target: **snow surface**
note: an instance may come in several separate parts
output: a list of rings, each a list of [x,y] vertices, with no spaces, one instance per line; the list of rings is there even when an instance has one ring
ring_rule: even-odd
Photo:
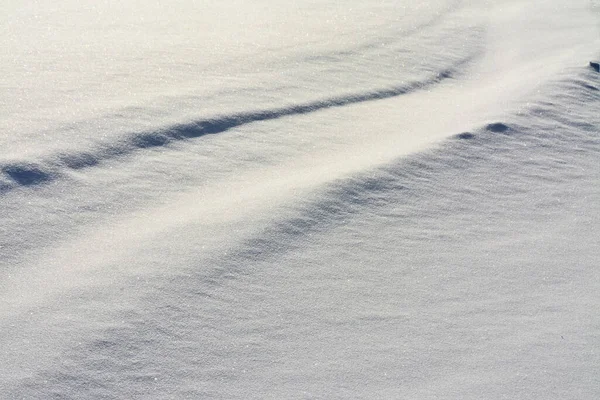
[[[600,59],[600,2],[596,0],[463,1],[307,0],[286,3],[269,0],[181,1],[29,2],[9,0],[0,5],[0,249],[0,399],[351,399],[600,399],[600,76],[588,63]]]

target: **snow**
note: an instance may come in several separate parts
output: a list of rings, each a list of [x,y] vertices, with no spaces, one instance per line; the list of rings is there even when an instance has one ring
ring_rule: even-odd
[[[600,273],[597,266],[600,255],[600,76],[589,64],[600,58],[599,3],[586,1],[356,1],[304,0],[289,4],[268,0],[207,2],[111,1],[90,5],[41,1],[25,3],[10,0],[2,5],[0,97],[0,377],[0,399],[359,398],[479,399],[483,398],[592,399],[600,397]]]

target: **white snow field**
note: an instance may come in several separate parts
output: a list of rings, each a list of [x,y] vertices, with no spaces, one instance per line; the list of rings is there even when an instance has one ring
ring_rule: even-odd
[[[589,64],[600,59],[600,0],[298,0],[146,1],[4,0],[0,10],[0,399],[600,399],[600,75]]]

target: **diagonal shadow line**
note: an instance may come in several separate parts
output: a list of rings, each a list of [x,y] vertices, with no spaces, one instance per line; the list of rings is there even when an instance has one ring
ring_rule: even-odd
[[[57,154],[41,163],[27,161],[8,163],[0,166],[0,195],[21,187],[37,186],[57,180],[68,170],[77,170],[93,167],[104,161],[123,157],[144,149],[165,146],[169,143],[202,137],[206,135],[219,134],[238,127],[256,122],[268,121],[290,116],[307,114],[313,112],[365,102],[391,98],[425,89],[453,77],[462,67],[474,58],[471,56],[448,68],[434,74],[426,80],[412,82],[373,91],[342,96],[279,108],[237,113],[193,121],[189,123],[173,125],[156,131],[134,133],[116,143],[99,146],[92,151]]]

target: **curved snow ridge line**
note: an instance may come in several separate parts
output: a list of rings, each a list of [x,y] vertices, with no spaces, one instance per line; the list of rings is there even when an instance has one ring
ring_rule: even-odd
[[[279,108],[238,113],[193,121],[186,124],[178,124],[157,131],[136,133],[113,144],[99,146],[92,151],[57,154],[40,163],[25,161],[0,164],[0,195],[19,187],[29,187],[48,183],[59,179],[69,170],[79,170],[96,166],[102,162],[123,157],[144,149],[162,147],[174,142],[198,138],[206,135],[222,133],[238,127],[256,122],[274,120],[290,116],[306,114],[323,110],[365,102],[391,98],[429,88],[460,73],[463,67],[476,57],[472,55],[453,65],[435,73],[430,78],[420,81],[416,81],[373,91],[315,101]]]
[[[579,114],[575,111],[583,107],[594,111],[600,103],[600,83],[588,74],[557,84],[558,94],[552,97],[552,104],[545,100],[537,102],[527,113],[518,113],[509,121],[497,121],[474,127],[471,131],[460,133],[451,137],[440,148],[403,157],[389,163],[361,173],[333,181],[325,185],[316,200],[304,203],[300,208],[297,216],[282,220],[263,230],[260,235],[243,241],[232,254],[232,259],[201,278],[209,287],[221,285],[223,281],[245,273],[240,266],[247,265],[247,261],[260,262],[293,250],[306,244],[313,235],[343,224],[355,214],[368,212],[375,215],[385,206],[398,203],[415,204],[415,213],[421,212],[420,199],[439,195],[439,190],[447,190],[439,186],[452,181],[443,177],[454,175],[481,163],[508,162],[495,157],[501,152],[548,151],[560,152],[560,148],[575,148],[595,152],[600,144],[597,134],[599,126],[596,120],[589,121],[589,114]],[[530,112],[540,107],[548,107],[549,112],[539,119],[532,120]],[[439,208],[434,218],[453,211]],[[569,104],[574,108],[568,109],[562,104]],[[585,141],[586,136],[593,140]]]
[[[193,282],[201,282],[206,287],[195,289],[208,295],[212,288],[221,286],[224,282],[246,274],[243,267],[249,263],[266,261],[307,245],[312,240],[312,236],[343,225],[356,214],[365,213],[372,214],[375,219],[382,208],[394,203],[419,204],[419,200],[435,192],[435,175],[440,172],[465,168],[463,164],[449,161],[461,150],[451,148],[450,155],[443,150],[415,154],[397,159],[387,164],[326,183],[319,191],[316,199],[307,201],[300,205],[296,216],[290,217],[274,223],[256,235],[243,241],[228,253],[229,259],[221,262],[215,261],[216,266],[208,273],[196,271],[191,273],[203,274]],[[477,158],[470,162],[479,162]]]
[[[454,139],[467,140],[481,138],[491,138],[495,136],[484,136],[488,134],[510,136],[518,134],[534,133],[540,130],[545,133],[549,126],[575,128],[581,132],[597,132],[598,126],[587,121],[587,115],[581,115],[573,110],[567,113],[563,112],[567,104],[570,108],[589,106],[596,108],[600,102],[600,82],[596,82],[594,75],[584,73],[575,78],[558,82],[554,85],[557,92],[550,100],[539,101],[518,112],[515,116],[525,118],[528,124],[526,125],[514,123],[498,122],[493,122],[479,128],[454,135]]]
[[[312,55],[307,57],[303,55],[295,57],[290,57],[286,54],[286,58],[290,59],[290,64],[294,64],[308,62],[330,61],[337,58],[359,53],[363,54],[370,51],[380,49],[399,42],[405,39],[428,31],[441,23],[450,16],[463,8],[464,0],[451,0],[449,3],[436,12],[428,19],[421,23],[407,29],[396,31],[392,38],[375,37],[364,43],[356,44],[348,49],[335,51],[319,52],[315,53],[311,50]],[[297,50],[300,45],[291,45],[271,49],[272,52],[287,52],[291,49]],[[300,46],[311,46],[322,43],[320,41],[312,41]],[[244,61],[244,60],[233,57],[232,62]]]
[[[242,241],[235,250],[229,253],[230,260],[223,263],[201,277],[200,281],[207,285],[205,290],[222,285],[224,281],[232,279],[245,273],[241,267],[249,262],[262,262],[306,245],[313,235],[344,224],[357,213],[370,213],[376,216],[380,209],[400,201],[406,204],[420,204],[418,200],[431,195],[437,191],[436,184],[438,174],[461,171],[473,164],[481,162],[491,153],[481,155],[477,147],[486,148],[486,143],[478,141],[475,148],[469,143],[450,140],[441,148],[401,157],[390,162],[362,172],[328,182],[320,189],[316,199],[304,202],[299,208],[297,215],[275,223],[255,236]],[[506,137],[523,131],[524,127],[512,122],[492,122],[472,129],[478,134],[467,132],[452,136],[459,139],[470,139],[487,134],[488,138]],[[465,149],[470,153],[469,157],[464,156]],[[446,211],[438,209],[439,214]]]
[[[408,29],[398,31],[394,38],[377,38],[356,46],[351,49],[337,51],[332,53],[314,55],[307,58],[314,61],[323,60],[329,61],[332,58],[343,56],[380,49],[398,42],[412,36],[426,32],[443,22],[446,18],[457,12],[463,4],[463,0],[454,0],[438,12],[433,15],[430,19]]]
[[[378,208],[390,203],[389,192],[398,192],[405,196],[414,195],[407,182],[411,180],[411,171],[400,167],[405,165],[404,160],[396,165],[377,168],[366,173],[335,180],[326,184],[316,200],[306,202],[300,206],[297,215],[275,223],[254,236],[243,241],[230,251],[227,260],[215,260],[215,267],[208,272],[193,271],[192,274],[202,274],[193,282],[201,282],[201,286],[196,285],[196,291],[208,295],[212,288],[222,286],[224,282],[245,274],[243,266],[250,263],[266,261],[300,247],[311,241],[311,236],[343,224],[356,213],[365,212],[376,213]]]
[[[243,267],[250,262],[262,262],[305,246],[313,240],[312,236],[343,225],[356,214],[369,213],[376,219],[384,207],[394,204],[405,204],[406,216],[422,213],[422,199],[440,196],[440,191],[448,191],[443,182],[452,182],[451,177],[481,163],[504,163],[509,161],[496,158],[497,152],[518,151],[534,148],[531,144],[536,142],[539,128],[520,124],[516,122],[493,122],[473,128],[474,133],[466,132],[453,136],[460,141],[449,140],[440,148],[403,157],[381,166],[328,183],[321,190],[316,200],[306,202],[300,206],[297,215],[275,223],[254,237],[245,240],[229,253],[230,258],[194,282],[203,282],[207,286],[198,290],[210,292],[211,288],[221,286],[224,282],[245,274]],[[430,217],[435,220],[444,215],[449,215],[457,211],[452,208],[439,208],[434,215],[422,215],[419,219],[425,220]],[[520,147],[521,140],[512,140],[517,135],[524,135],[529,147]],[[542,129],[554,129],[554,120],[548,119]],[[560,131],[570,131],[578,126],[574,124],[569,128],[555,127]],[[563,145],[569,146],[569,139],[561,139]],[[480,139],[469,143],[462,139]],[[499,140],[506,143],[499,146]],[[471,191],[478,189],[465,189]]]

